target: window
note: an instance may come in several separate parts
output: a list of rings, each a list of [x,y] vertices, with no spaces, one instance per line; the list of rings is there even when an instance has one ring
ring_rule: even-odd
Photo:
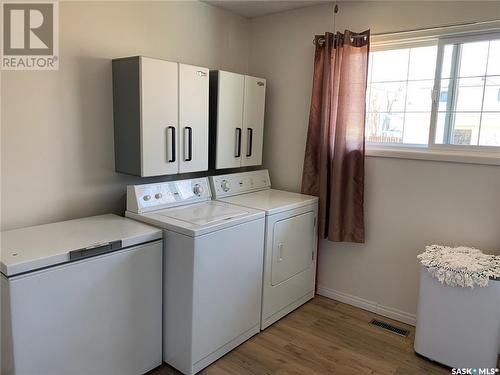
[[[365,132],[368,145],[395,146],[406,146],[424,148],[446,149],[493,150],[500,146],[500,34],[485,34],[462,37],[428,39],[424,44],[407,44],[404,48],[392,46],[388,49],[371,51],[368,72],[366,123]]]
[[[500,146],[500,105],[498,94],[500,87],[500,37],[498,39],[463,42],[443,41],[442,46],[443,54],[441,67],[437,81],[436,90],[439,90],[439,101],[437,109],[435,144],[444,144],[484,146]],[[441,94],[446,93],[445,98]]]
[[[430,118],[432,106],[430,94],[434,85],[435,64],[437,51],[437,46],[421,47],[389,50],[370,53],[370,59],[367,93],[367,106],[366,137],[368,142],[374,143],[407,144],[420,145],[427,144],[429,135]]]

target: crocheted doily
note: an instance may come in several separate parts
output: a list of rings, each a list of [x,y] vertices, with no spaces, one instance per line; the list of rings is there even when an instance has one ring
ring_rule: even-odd
[[[425,252],[417,256],[423,266],[425,266],[432,276],[442,283],[451,286],[468,287],[472,288],[476,285],[483,287],[487,286],[490,278],[500,278],[500,256],[483,254],[479,249],[460,246],[455,248],[437,245],[426,246]]]

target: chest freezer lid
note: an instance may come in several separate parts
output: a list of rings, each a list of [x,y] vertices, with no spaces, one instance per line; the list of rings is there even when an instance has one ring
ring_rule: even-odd
[[[111,214],[103,215],[7,231],[1,233],[0,264],[0,272],[7,276],[9,276],[63,263],[97,253],[101,251],[111,251],[132,246],[162,238],[162,230],[136,221]]]

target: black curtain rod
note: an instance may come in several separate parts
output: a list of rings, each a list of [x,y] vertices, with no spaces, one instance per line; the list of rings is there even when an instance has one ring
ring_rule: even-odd
[[[382,36],[394,34],[402,34],[423,31],[430,31],[444,29],[452,29],[456,27],[462,27],[480,25],[484,25],[486,26],[490,24],[496,24],[500,22],[500,19],[493,19],[491,20],[481,21],[465,22],[461,23],[440,25],[420,28],[411,29],[394,31],[378,33],[372,34],[372,36]],[[353,35],[352,38],[364,38],[364,35]],[[324,43],[324,38],[318,38],[319,43]],[[316,44],[316,39],[314,39],[312,44]]]
[[[496,24],[500,22],[500,19],[491,19],[493,20],[467,22],[452,24],[447,24],[418,28],[403,30],[394,31],[371,34],[374,36],[381,36],[395,34],[400,34],[416,32],[425,31],[430,31],[442,29],[451,29],[457,27],[462,27],[480,25]]]
[[[313,44],[316,44],[317,41],[320,45],[324,43],[325,42],[325,38],[323,37],[319,37],[321,38],[314,38],[313,40]],[[351,35],[350,38],[353,39],[366,39],[367,37],[367,35]],[[333,37],[335,39],[339,38],[338,37],[337,34],[334,34]]]

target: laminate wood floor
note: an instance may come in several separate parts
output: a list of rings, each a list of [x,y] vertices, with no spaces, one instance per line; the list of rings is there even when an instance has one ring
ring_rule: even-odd
[[[244,343],[199,373],[208,375],[215,374],[262,375],[271,374],[288,375],[335,374],[392,374],[396,375],[419,374],[450,374],[451,370],[416,355],[413,349],[414,327],[382,317],[358,308],[323,297],[318,296]],[[411,331],[409,337],[402,337],[369,324],[376,317]],[[181,373],[166,364],[152,371],[147,375],[176,375]]]

